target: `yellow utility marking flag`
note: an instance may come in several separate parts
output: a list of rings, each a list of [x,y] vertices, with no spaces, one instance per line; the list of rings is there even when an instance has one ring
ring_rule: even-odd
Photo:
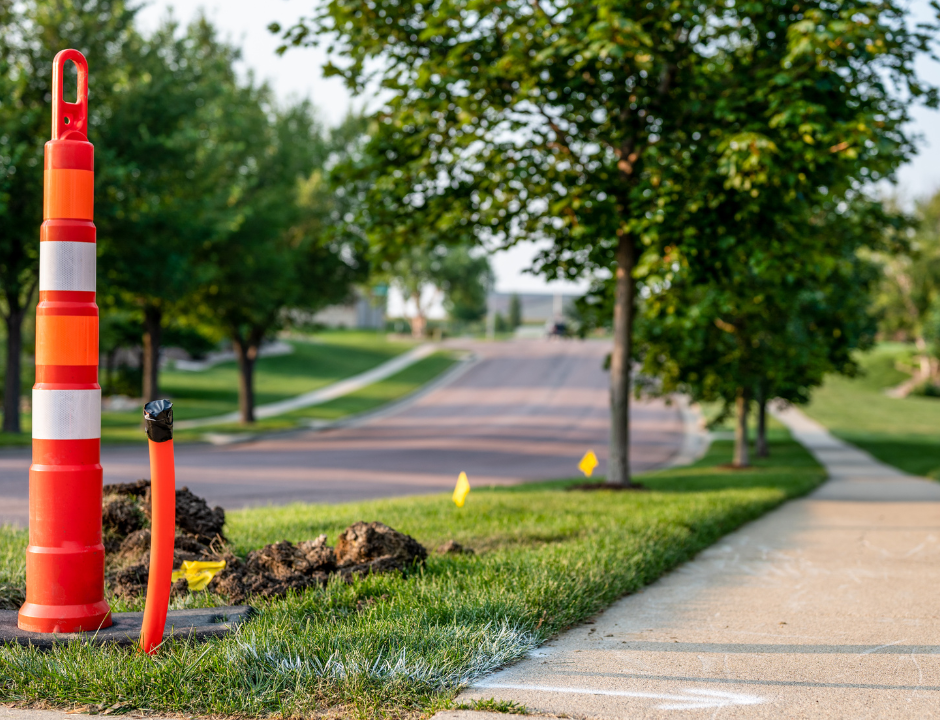
[[[215,575],[226,566],[226,561],[183,561],[181,569],[173,572],[171,576],[172,582],[176,582],[181,579],[185,578],[187,580],[189,591],[196,591],[204,590]]]
[[[459,507],[463,507],[467,496],[471,488],[467,476],[465,472],[461,472],[458,479],[452,498],[454,503]]]
[[[577,467],[583,472],[586,477],[591,477],[594,470],[598,464],[597,458],[593,450],[589,450],[584,456]]]

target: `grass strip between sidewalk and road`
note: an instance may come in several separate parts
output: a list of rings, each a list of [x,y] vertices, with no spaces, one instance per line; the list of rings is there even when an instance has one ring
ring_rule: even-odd
[[[940,398],[912,395],[905,398],[890,398],[885,391],[909,379],[910,375],[896,368],[898,361],[910,365],[913,347],[902,343],[884,343],[858,358],[863,373],[855,378],[830,375],[822,387],[814,392],[812,402],[802,410],[810,417],[825,426],[834,435],[864,450],[883,462],[910,473],[940,480],[940,435],[936,432],[940,424]]]
[[[727,469],[731,443],[719,440],[696,465],[642,475],[649,492],[568,492],[575,480],[473,489],[464,508],[455,507],[447,494],[326,506],[298,504],[230,512],[226,531],[239,554],[281,539],[300,541],[326,532],[332,543],[343,528],[358,520],[378,520],[412,535],[430,549],[451,538],[478,551],[475,555],[443,556],[432,553],[425,567],[400,575],[371,576],[348,585],[338,581],[278,600],[257,600],[258,615],[232,636],[199,644],[172,640],[152,659],[125,647],[95,647],[77,642],[46,653],[15,646],[0,647],[0,703],[162,713],[253,717],[417,717],[451,705],[458,690],[485,674],[519,658],[551,636],[595,614],[625,594],[636,591],[738,527],[786,501],[816,488],[825,473],[782,429],[772,431],[772,457],[747,470]],[[0,584],[22,586],[25,531],[0,529]],[[222,599],[201,594],[187,597],[186,603],[210,604]]]

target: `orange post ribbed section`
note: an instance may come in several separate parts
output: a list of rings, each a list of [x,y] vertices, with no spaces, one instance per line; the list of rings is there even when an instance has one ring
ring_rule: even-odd
[[[43,219],[74,219],[93,220],[93,195],[94,175],[92,171],[76,169],[47,169],[44,173],[44,198]]]
[[[45,366],[52,365],[98,365],[98,335],[98,317],[59,315],[41,315],[37,317],[36,344],[36,364]]]
[[[111,625],[110,609],[104,598],[104,548],[102,542],[102,469],[100,463],[100,387],[97,381],[99,323],[95,295],[95,229],[93,223],[94,158],[92,145],[87,141],[87,62],[77,50],[60,51],[53,62],[53,139],[45,144],[44,220],[40,233],[40,272],[36,330],[36,384],[33,389],[33,461],[29,471],[29,543],[26,554],[26,601],[17,616],[20,629],[45,633],[92,631]],[[62,101],[62,72],[68,60],[78,67],[78,103]]]

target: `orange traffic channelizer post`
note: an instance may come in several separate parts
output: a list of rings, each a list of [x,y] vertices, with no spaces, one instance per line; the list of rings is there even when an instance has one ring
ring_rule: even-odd
[[[94,149],[87,139],[88,107],[88,67],[83,54],[70,48],[57,54],[53,63],[52,140],[45,144],[43,221],[40,233],[40,292],[36,325],[36,382],[32,394],[33,460],[29,473],[29,545],[26,552],[26,601],[19,611],[18,624],[22,630],[49,633],[92,631],[111,626],[110,608],[104,598],[104,548],[102,542],[102,468],[100,464],[100,415],[101,391],[98,381],[98,309],[95,301],[96,235],[93,217]],[[70,60],[78,69],[78,96],[76,104],[63,101],[63,70]]]

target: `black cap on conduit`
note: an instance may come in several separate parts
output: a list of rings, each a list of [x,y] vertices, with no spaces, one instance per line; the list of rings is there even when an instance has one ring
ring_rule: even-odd
[[[172,403],[164,399],[148,402],[144,407],[144,417],[147,435],[150,440],[159,443],[171,440],[173,436],[173,420]]]

